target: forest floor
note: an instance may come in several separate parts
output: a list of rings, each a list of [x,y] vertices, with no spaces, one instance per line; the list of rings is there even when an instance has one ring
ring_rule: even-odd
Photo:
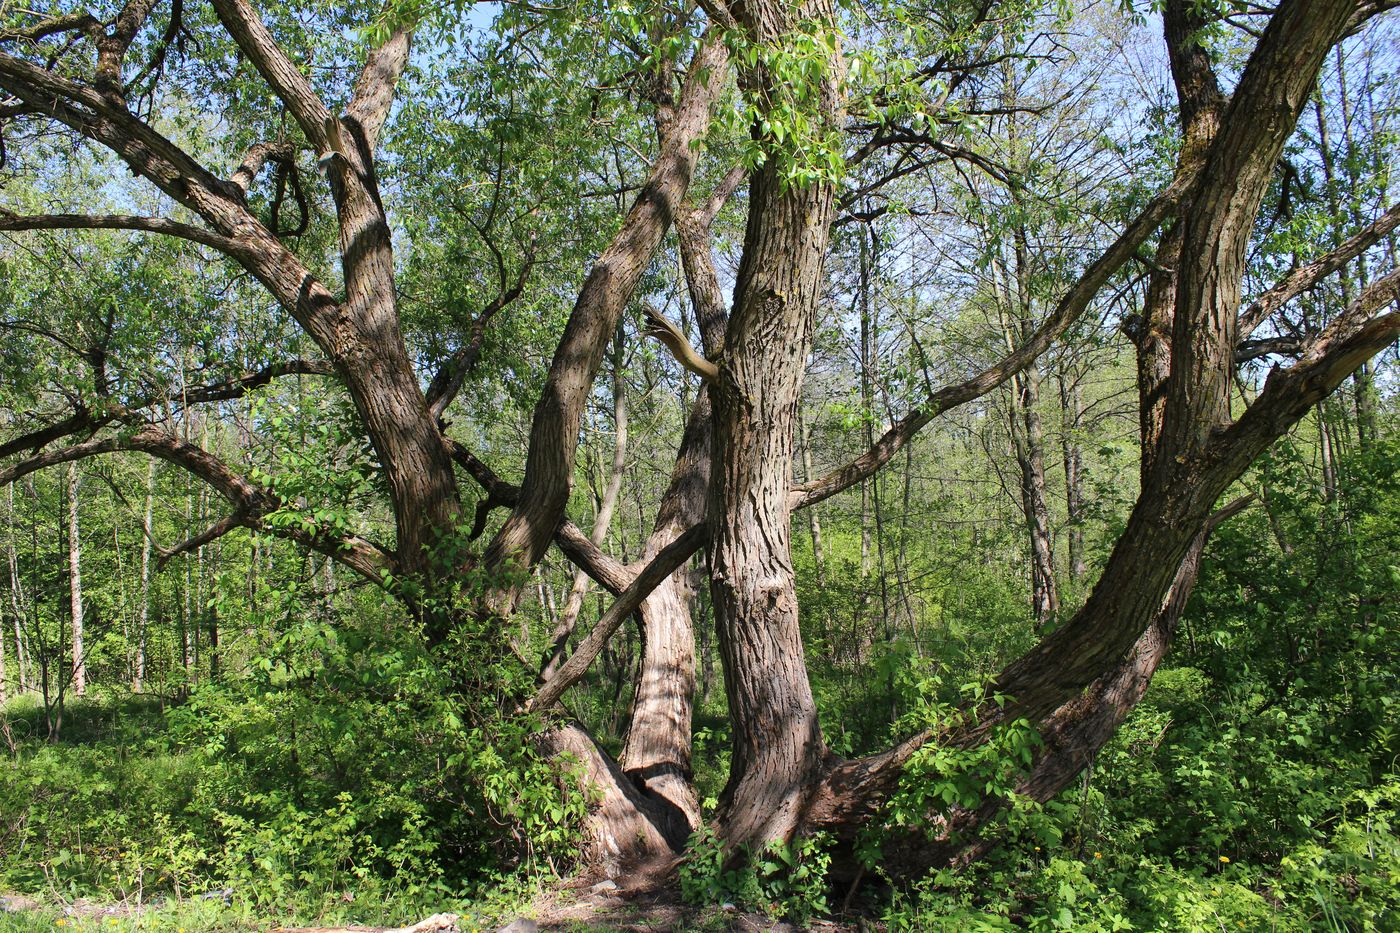
[[[795,933],[801,929],[827,933],[853,933],[874,928],[866,922],[813,919],[801,925],[778,921],[761,914],[724,907],[697,907],[684,904],[673,889],[636,894],[555,887],[541,892],[526,905],[502,913],[498,908],[482,912],[465,907],[423,920],[404,920],[402,926],[284,926],[274,919],[253,917],[223,908],[221,901],[204,899],[174,903],[102,903],[81,899],[69,902],[45,901],[22,895],[0,893],[0,933],[57,929],[83,933],[165,933],[424,933],[533,933],[536,929],[573,933]]]

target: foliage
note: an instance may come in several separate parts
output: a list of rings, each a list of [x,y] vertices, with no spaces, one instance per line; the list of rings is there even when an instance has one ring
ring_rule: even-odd
[[[557,763],[536,755],[528,722],[492,717],[467,724],[443,666],[406,640],[385,642],[379,620],[333,627],[314,617],[283,616],[280,634],[239,680],[198,686],[186,702],[163,709],[153,699],[115,694],[78,703],[62,742],[21,741],[0,782],[1,882],[15,888],[119,900],[225,891],[248,910],[314,912],[340,901],[376,912],[390,902],[407,911],[465,893],[516,868],[538,873],[566,865],[584,802]],[[17,736],[39,733],[37,708],[26,700],[5,708]]]
[[[1080,784],[1040,811],[1007,815],[992,856],[962,874],[938,873],[907,890],[898,889],[885,914],[893,929],[1137,929],[1394,930],[1400,874],[1400,789],[1392,711],[1400,701],[1393,663],[1400,578],[1388,569],[1395,552],[1400,450],[1392,436],[1340,461],[1350,480],[1345,491],[1330,503],[1296,442],[1281,446],[1259,469],[1268,504],[1246,512],[1217,531],[1174,658]],[[1335,525],[1345,520],[1352,533],[1340,539]]]
[[[823,835],[801,837],[789,843],[773,842],[758,853],[748,853],[737,857],[725,849],[711,827],[703,826],[689,838],[679,873],[680,893],[688,903],[700,905],[730,904],[761,911],[773,917],[802,923],[814,916],[825,915],[830,909],[827,899],[831,858],[829,851],[830,840]]]

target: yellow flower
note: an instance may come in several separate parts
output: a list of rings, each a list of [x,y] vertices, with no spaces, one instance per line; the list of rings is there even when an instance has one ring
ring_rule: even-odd
[[[1224,864],[1228,864],[1231,860],[1228,856],[1221,855],[1219,858],[1220,863]]]
[[[1034,851],[1039,852],[1041,849],[1042,848],[1038,846],[1034,846]]]
[[[1102,859],[1102,853],[1100,852],[1094,852],[1092,856],[1096,859]]]

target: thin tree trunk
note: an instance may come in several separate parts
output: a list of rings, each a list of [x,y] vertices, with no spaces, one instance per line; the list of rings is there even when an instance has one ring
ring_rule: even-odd
[[[1043,439],[1038,411],[1039,397],[1039,372],[1033,364],[1026,372],[1012,381],[1015,399],[1011,424],[1019,471],[1021,507],[1026,528],[1031,562],[1032,608],[1038,629],[1043,627],[1054,619],[1059,610],[1059,595],[1055,575],[1045,473]]]
[[[822,538],[822,532],[819,509],[814,506],[804,510],[807,521],[813,552],[815,573],[818,587],[826,588],[826,569]],[[807,421],[799,415],[802,451],[803,477],[804,482],[814,479],[812,464],[810,430]]]
[[[14,537],[15,533],[15,521],[13,483],[7,486],[7,508],[8,530],[6,542],[7,560],[10,578],[10,601],[13,614],[13,628],[15,651],[16,678],[19,691],[24,692],[32,687],[32,669],[27,655],[24,622],[26,615],[23,589]]]
[[[194,585],[194,614],[191,619],[190,633],[192,642],[192,682],[199,682],[202,657],[201,642],[201,633],[204,627],[200,623],[207,610],[205,546],[200,546],[196,550]],[[207,487],[201,485],[198,499],[196,527],[203,527],[207,520]],[[314,553],[308,556],[314,560]]]
[[[590,537],[594,546],[601,546],[607,537],[624,479],[628,449],[628,415],[626,386],[623,372],[624,354],[623,331],[620,323],[613,342],[612,357],[614,436],[613,455],[607,481],[599,501],[593,528]],[[543,679],[553,676],[564,659],[568,641],[577,626],[579,614],[590,585],[589,576],[582,570],[576,570],[568,596],[552,637],[551,654],[542,672]]]
[[[819,510],[815,506],[805,510],[809,536],[811,541],[815,574],[818,588],[824,591],[827,585],[827,579]],[[810,431],[807,422],[800,410],[798,414],[803,472],[803,483],[814,478],[812,463]],[[820,619],[819,637],[830,662],[835,663],[836,657],[833,635],[832,619],[829,604],[824,601]]]
[[[209,582],[206,587],[207,597],[208,631],[209,681],[214,684],[219,680],[221,665],[218,608],[219,602],[214,596],[214,590],[218,577],[218,569],[222,554],[222,539],[215,544],[210,566]],[[326,566],[330,567],[331,561],[327,557]]]
[[[84,634],[83,596],[81,574],[81,537],[79,520],[81,475],[75,462],[70,464],[67,474],[67,510],[68,558],[71,634],[72,668],[72,682],[75,695],[81,696],[86,693],[87,679]]]
[[[142,524],[143,533],[141,559],[140,582],[141,600],[136,630],[135,666],[132,683],[134,692],[141,692],[146,678],[148,628],[150,604],[150,567],[152,548],[153,503],[156,472],[156,460],[152,458],[147,462],[146,491]],[[256,544],[253,561],[250,570],[250,581],[256,574]]]
[[[1024,524],[1031,575],[1031,605],[1037,631],[1053,620],[1059,610],[1059,596],[1055,573],[1045,473],[1043,434],[1039,415],[1040,373],[1036,363],[1011,379],[1011,407],[1008,425],[1018,470],[1019,503]],[[1006,348],[1011,351],[1032,329],[1029,287],[1028,249],[1024,230],[1017,227],[1014,256],[1014,293],[1005,285],[998,287],[1001,297],[998,306]],[[994,261],[994,267],[1000,268],[1004,276],[1011,278],[1000,262]]]
[[[1087,565],[1084,550],[1084,493],[1083,460],[1079,437],[1083,412],[1082,392],[1075,374],[1066,372],[1062,366],[1057,375],[1063,421],[1062,438],[1066,509],[1068,571],[1072,580],[1078,580],[1087,573]]]

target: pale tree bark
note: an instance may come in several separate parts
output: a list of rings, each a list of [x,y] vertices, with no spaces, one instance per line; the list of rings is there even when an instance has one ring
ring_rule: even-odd
[[[81,558],[80,498],[81,476],[78,466],[75,462],[69,464],[66,479],[67,504],[66,517],[69,596],[69,611],[71,627],[71,679],[75,695],[85,695],[87,686]]]
[[[625,743],[620,760],[621,768],[654,799],[664,802],[669,816],[665,831],[679,842],[700,824],[700,808],[692,776],[692,725],[696,678],[693,577],[683,565],[663,581],[641,605],[642,656]],[[698,358],[707,361],[723,352],[727,315],[711,253],[711,225],[719,212],[746,176],[737,167],[726,174],[704,202],[684,201],[679,208],[674,222],[691,304],[702,343]],[[637,565],[644,567],[704,519],[712,456],[712,420],[709,395],[702,389],[693,403],[668,484]]]
[[[146,679],[148,630],[150,605],[150,585],[151,553],[153,541],[153,509],[156,473],[156,460],[150,459],[147,464],[146,479],[146,491],[142,521],[143,538],[141,556],[140,583],[140,606],[136,629],[136,651],[132,685],[135,692],[141,692]],[[253,567],[250,572],[250,581],[256,574],[256,552]]]

